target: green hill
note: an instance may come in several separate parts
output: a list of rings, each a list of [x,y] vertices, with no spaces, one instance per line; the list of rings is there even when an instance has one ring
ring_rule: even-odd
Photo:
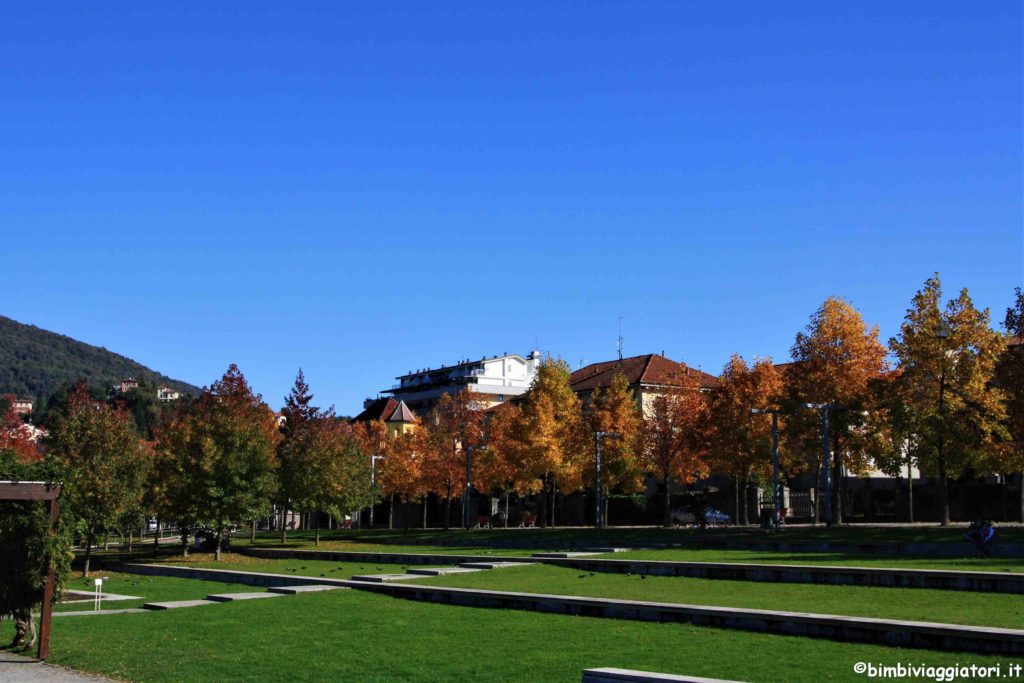
[[[132,377],[158,385],[165,385],[187,394],[196,395],[200,389],[190,384],[169,378],[126,357],[96,346],[84,343],[66,336],[21,323],[0,315],[0,394],[12,393],[19,397],[34,398],[37,405],[43,405],[47,399],[63,386],[85,378],[90,385],[107,387],[125,377]]]

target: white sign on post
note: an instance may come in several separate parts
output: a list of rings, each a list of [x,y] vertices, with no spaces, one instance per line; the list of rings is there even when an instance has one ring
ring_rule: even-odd
[[[102,591],[103,578],[96,578],[94,581],[95,590],[94,599],[94,610],[98,611],[101,609]]]

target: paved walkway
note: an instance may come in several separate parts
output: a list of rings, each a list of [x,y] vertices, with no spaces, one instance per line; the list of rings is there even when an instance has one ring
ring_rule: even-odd
[[[80,673],[66,668],[39,662],[27,657],[0,650],[0,683],[113,683],[111,679]]]

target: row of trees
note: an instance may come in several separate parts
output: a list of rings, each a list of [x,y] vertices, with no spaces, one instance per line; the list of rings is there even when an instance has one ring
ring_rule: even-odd
[[[806,405],[831,405],[830,449],[834,476],[864,474],[871,465],[897,476],[911,464],[936,477],[943,493],[950,478],[991,473],[1006,475],[1024,470],[1024,347],[1008,343],[1023,332],[1024,302],[1019,291],[1005,321],[1006,335],[992,330],[988,311],[977,311],[965,290],[944,304],[937,276],[913,298],[899,334],[886,345],[848,302],[830,297],[795,339],[791,363],[778,367],[768,359],[730,358],[716,387],[702,391],[695,378],[685,375],[641,406],[622,376],[593,395],[586,407],[571,389],[567,364],[548,358],[522,401],[483,411],[481,397],[470,391],[448,396],[411,431],[391,436],[383,423],[350,424],[327,409],[316,408],[301,371],[279,419],[234,366],[196,399],[177,406],[153,428],[153,439],[141,438],[128,407],[98,400],[80,383],[50,415],[42,457],[10,410],[0,430],[6,478],[24,478],[26,469],[39,468],[33,477],[64,482],[66,516],[87,547],[85,571],[89,570],[89,549],[110,531],[138,529],[149,516],[177,522],[185,533],[209,527],[220,545],[233,525],[267,517],[274,503],[281,509],[343,516],[381,499],[423,501],[433,493],[450,509],[465,491],[467,452],[472,448],[472,487],[477,491],[536,495],[542,524],[552,519],[556,495],[592,488],[595,431],[619,434],[603,443],[603,489],[637,492],[649,473],[664,481],[666,523],[672,490],[711,474],[730,476],[740,490],[769,476],[771,465],[770,416],[750,414],[754,408],[776,408],[782,411],[782,470],[787,477],[807,471],[817,481],[823,467],[820,414]],[[941,500],[944,522],[949,518],[948,496]],[[841,486],[833,508],[841,515]]]
[[[988,310],[976,310],[966,290],[944,304],[938,275],[928,280],[912,301],[899,334],[883,345],[877,327],[867,325],[858,311],[840,297],[827,299],[794,340],[791,363],[778,366],[767,359],[730,358],[715,387],[702,392],[695,378],[684,375],[641,407],[624,378],[618,377],[585,407],[569,386],[569,369],[563,361],[546,360],[522,402],[481,412],[482,398],[470,391],[444,396],[435,409],[411,434],[387,441],[381,424],[365,449],[384,455],[378,484],[386,497],[411,500],[434,493],[450,503],[463,493],[467,448],[476,446],[471,480],[475,490],[539,494],[542,520],[546,520],[555,491],[572,492],[588,487],[595,462],[594,433],[613,432],[620,436],[603,444],[603,488],[629,492],[639,490],[647,473],[664,481],[666,524],[673,485],[690,483],[709,474],[727,475],[735,481],[744,523],[747,485],[768,480],[771,472],[771,417],[751,410],[769,408],[781,412],[781,469],[786,478],[809,472],[817,483],[824,475],[822,408],[826,406],[830,422],[827,434],[832,479],[866,474],[873,467],[896,477],[915,467],[938,480],[942,523],[949,523],[948,480],[983,474],[1024,475],[1024,407],[1021,334],[1022,300],[1019,289],[1005,320],[1006,335],[992,329]],[[834,522],[842,522],[843,486],[834,487]],[[1019,503],[1024,518],[1024,492]]]

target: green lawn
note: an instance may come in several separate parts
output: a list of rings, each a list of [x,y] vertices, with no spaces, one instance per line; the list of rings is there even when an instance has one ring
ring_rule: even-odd
[[[533,565],[441,577],[427,577],[415,581],[432,585],[539,593],[779,610],[1014,628],[1024,628],[1024,596],[922,589],[884,588],[712,580],[687,578],[593,573],[553,566]]]
[[[967,571],[1024,572],[1024,558],[934,558],[873,556],[865,554],[855,554],[769,551],[765,550],[738,550],[693,547],[687,548],[652,549],[606,554],[601,556],[616,559],[639,559],[675,561],[726,562],[784,564],[813,564],[916,569],[941,569]]]
[[[104,578],[103,592],[116,594],[138,596],[141,600],[109,601],[102,601],[101,608],[107,610],[141,607],[145,602],[201,599],[212,593],[247,592],[261,591],[266,589],[236,584],[201,581],[187,579],[138,575],[106,571],[93,572],[87,580],[78,575],[69,580],[66,589],[93,592],[95,578]],[[59,603],[54,607],[55,611],[70,611],[91,610],[93,606],[92,601],[84,603]]]
[[[579,681],[583,667],[612,666],[689,674],[748,681],[864,681],[851,670],[855,662],[1006,665],[1006,658],[903,649],[686,626],[447,606],[407,601],[355,591],[338,591],[152,613],[59,619],[54,621],[52,662],[125,680],[144,682],[209,681],[439,681],[443,680],[534,681]]]
[[[1024,627],[1024,596],[957,591],[736,581],[594,573],[556,566],[532,565],[441,577],[425,577],[415,581],[435,585],[527,592],[768,609],[1019,628]],[[298,559],[275,560],[229,555],[219,564],[207,556],[190,558],[189,566],[234,569],[344,579],[356,574],[402,573],[409,567],[397,564],[355,563]]]
[[[226,554],[220,563],[214,560],[211,554],[191,555],[188,560],[170,558],[161,563],[202,568],[225,569],[330,578],[335,579],[348,579],[357,574],[403,573],[408,565],[390,564],[339,562],[333,561],[298,559],[289,559],[279,560],[259,558],[233,554]]]

